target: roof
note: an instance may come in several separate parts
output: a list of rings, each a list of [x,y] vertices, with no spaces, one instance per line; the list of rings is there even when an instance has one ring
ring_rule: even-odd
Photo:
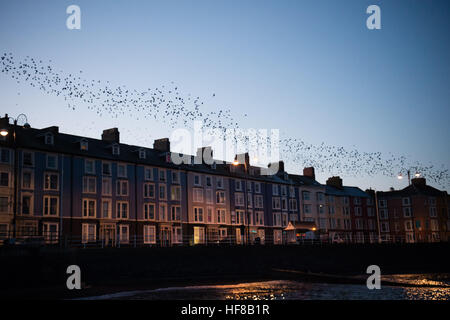
[[[238,178],[262,181],[272,183],[286,184],[290,185],[294,184],[321,185],[317,181],[311,178],[297,175],[287,175],[287,180],[283,180],[282,175],[258,175],[254,174],[250,175],[242,170],[241,166],[237,166],[235,170],[230,170],[232,164],[220,160],[214,160],[217,162],[214,169],[210,164],[203,163],[197,164],[185,164],[177,165],[170,161],[166,161],[167,152],[162,151],[151,148],[121,143],[117,143],[120,148],[120,155],[114,155],[111,149],[115,142],[63,133],[59,132],[58,127],[51,127],[42,129],[30,128],[25,128],[17,125],[16,130],[17,144],[20,148],[36,150],[52,153],[60,153],[77,156],[86,157],[110,161],[119,161],[143,165],[156,166],[198,172],[214,175],[230,176]],[[44,135],[53,134],[54,140],[52,145],[45,144]],[[8,135],[6,140],[2,141],[0,139],[0,144],[12,146],[12,135]],[[80,145],[81,141],[88,141],[88,150],[81,150]],[[139,156],[139,150],[145,150],[146,154],[146,158],[142,160]],[[193,161],[194,155],[187,155]],[[260,167],[251,166],[259,171]]]
[[[447,191],[441,191],[431,186],[424,184],[414,184],[414,183],[403,189],[391,191],[381,192],[383,191],[377,192],[378,196],[395,198],[396,197],[404,197],[416,195],[433,196],[447,196]]]
[[[369,194],[360,189],[361,188],[350,186],[344,186],[341,188],[337,188],[332,186],[326,185],[326,189],[325,190],[326,194],[331,195],[338,196],[359,197],[367,198],[370,197]]]

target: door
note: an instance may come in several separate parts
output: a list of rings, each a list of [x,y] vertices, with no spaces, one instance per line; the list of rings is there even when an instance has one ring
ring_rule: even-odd
[[[162,246],[166,247],[171,245],[171,232],[170,228],[166,226],[162,226],[160,232],[161,246]]]

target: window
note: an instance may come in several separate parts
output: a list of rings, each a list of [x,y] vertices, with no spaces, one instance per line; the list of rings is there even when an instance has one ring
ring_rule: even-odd
[[[357,207],[353,208],[355,209],[355,216],[362,216],[362,212],[361,207]]]
[[[280,198],[272,198],[272,209],[280,209],[281,207],[280,202]]]
[[[308,215],[311,214],[312,214],[312,205],[310,204],[304,204],[303,206],[303,210],[304,214]],[[323,206],[321,206],[321,208],[319,208],[323,210]],[[320,212],[320,211],[319,209],[319,214]]]
[[[180,172],[176,171],[172,171],[172,183],[175,184],[179,184],[180,182]]]
[[[167,205],[164,203],[160,203],[159,208],[159,221],[167,221],[168,219]]]
[[[83,179],[83,193],[96,193],[96,177],[88,176],[84,176]]]
[[[128,219],[128,202],[124,201],[117,201],[117,210],[116,215],[117,219]]]
[[[83,205],[82,207],[83,217],[88,218],[95,218],[96,216],[96,200],[90,199],[83,199]]]
[[[381,209],[379,210],[380,218],[381,219],[388,219],[388,210],[386,209]]]
[[[324,194],[320,192],[319,191],[316,195],[317,199],[317,201],[321,201],[320,202],[324,201]]]
[[[171,220],[174,221],[181,221],[181,207],[179,206],[171,206]]]
[[[120,243],[125,243],[125,244],[129,242],[129,226],[127,225],[119,225],[118,228],[118,236]]]
[[[408,206],[412,203],[410,203],[410,199],[409,197],[405,197],[403,198],[402,199],[402,205],[404,206]]]
[[[194,207],[194,222],[203,222],[203,208],[199,207]]]
[[[161,181],[165,182],[166,180],[166,171],[164,169],[160,169],[159,172],[159,181]]]
[[[58,174],[52,173],[45,173],[44,178],[44,190],[58,190]]]
[[[126,178],[127,176],[127,166],[124,164],[118,164],[117,167],[117,176],[121,178]]]
[[[206,203],[211,204],[213,203],[213,193],[212,189],[206,189],[205,191]]]
[[[370,207],[368,207],[367,210],[367,216],[370,217],[374,216],[375,214],[374,208]]]
[[[235,205],[238,206],[243,206],[244,204],[244,194],[242,193],[235,193]]]
[[[236,210],[236,223],[239,224],[245,224],[245,214],[244,216],[245,212],[242,210]]]
[[[31,215],[32,213],[32,196],[28,194],[23,194],[22,196],[22,200],[21,205],[22,203],[21,210],[22,208],[21,213],[24,215]]]
[[[144,198],[154,198],[155,196],[155,187],[153,183],[144,183],[143,186],[143,194]]]
[[[9,201],[8,197],[6,197],[2,196],[1,198],[0,196],[0,213],[7,213],[9,210]]]
[[[217,177],[216,180],[216,187],[219,189],[223,189],[224,185],[223,184],[223,177]]]
[[[252,192],[252,185],[251,181],[247,181],[246,183],[247,187],[247,191],[250,192]]]
[[[436,217],[437,215],[436,207],[431,207],[429,208],[430,212],[430,217]]]
[[[289,189],[289,196],[291,197],[295,197],[295,188],[292,186],[290,186]]]
[[[113,144],[112,147],[112,154],[115,155],[120,155],[120,146],[117,144]]]
[[[434,197],[430,197],[429,200],[429,205],[431,206],[435,206],[436,204],[436,198]]]
[[[94,224],[82,224],[82,243],[96,242],[96,225]]]
[[[155,226],[145,225],[144,226],[144,244],[155,244],[156,242],[156,230]]]
[[[226,210],[224,209],[217,209],[217,223],[224,224],[226,223]]]
[[[88,174],[94,174],[95,172],[95,161],[93,160],[86,159],[85,162],[85,173]]]
[[[217,191],[216,194],[216,203],[219,204],[225,204],[225,192],[223,191]]]
[[[255,217],[256,225],[263,226],[264,224],[264,212],[260,211],[256,211],[255,213]]]
[[[297,203],[296,199],[290,199],[289,202],[289,207],[291,211],[297,211]]]
[[[413,230],[412,226],[412,222],[410,220],[406,220],[404,225],[405,227],[405,231],[411,231]]]
[[[261,183],[259,182],[255,182],[255,193],[261,193]]]
[[[110,195],[112,194],[111,189],[111,179],[109,178],[103,178],[102,181],[102,195]]]
[[[273,216],[273,225],[276,226],[281,226],[281,213],[274,213]]]
[[[26,166],[33,166],[34,160],[33,154],[32,152],[24,151],[23,154],[23,165]]]
[[[80,142],[80,150],[85,151],[89,150],[88,149],[88,141],[86,139],[82,139]]]
[[[359,197],[355,197],[354,200],[354,204],[356,205],[360,205],[361,203],[361,198]]]
[[[102,165],[102,174],[105,175],[110,176],[111,174],[111,163],[105,162],[103,162]]]
[[[335,207],[333,206],[328,206],[328,212],[330,215],[335,214]]]
[[[58,227],[59,227],[58,223],[50,222],[44,222],[43,225],[43,232],[44,238],[46,243],[53,244],[58,242]]]
[[[345,205],[349,205],[349,198],[347,197],[343,197],[342,199],[342,203]]]
[[[381,232],[389,232],[389,223],[387,222],[380,222],[380,226]]]
[[[3,163],[10,163],[11,159],[10,153],[11,154],[9,149],[1,148],[0,149],[0,162]]]
[[[212,185],[212,180],[211,176],[206,176],[205,179],[205,183],[207,187],[211,187]]]
[[[211,223],[215,222],[213,220],[213,211],[212,207],[208,207],[206,208],[207,216],[207,223]]]
[[[255,195],[255,208],[263,208],[263,196],[261,195]]]
[[[59,212],[59,208],[58,204],[59,202],[59,198],[55,196],[44,196],[44,210],[43,215],[46,216],[58,216]]]
[[[357,219],[355,220],[356,224],[356,229],[361,230],[363,229],[363,220],[361,219]]]
[[[151,203],[144,203],[143,207],[144,211],[144,213],[143,215],[145,220],[154,220],[155,218],[155,204]]]
[[[367,198],[366,200],[366,204],[369,205],[373,205],[373,199],[371,198]]]
[[[153,169],[151,168],[144,168],[144,172],[145,180],[150,181],[154,180],[153,179]]]
[[[7,172],[0,172],[0,186],[4,187],[8,187],[9,185],[9,173]]]
[[[379,207],[381,208],[385,208],[387,205],[387,201],[385,200],[379,200]]]
[[[302,199],[307,201],[310,200],[310,192],[308,191],[303,191],[302,194]]]
[[[203,190],[198,188],[194,188],[193,191],[193,201],[196,202],[203,202]]]
[[[139,149],[139,159],[146,159],[146,151],[143,149]]]
[[[128,181],[126,180],[117,180],[116,185],[116,195],[119,196],[128,196]]]
[[[172,230],[172,242],[177,244],[182,243],[182,228],[180,227],[173,227]]]
[[[179,186],[171,186],[171,200],[174,201],[181,201],[181,187]]]
[[[288,209],[287,206],[287,200],[286,198],[282,198],[281,200],[282,210],[286,210]]]
[[[54,138],[53,134],[49,133],[45,134],[44,138],[45,144],[49,145],[53,145],[54,143]]]
[[[49,155],[49,153],[46,157],[46,164],[48,169],[57,169],[57,156],[55,155]]]
[[[281,194],[282,196],[286,196],[287,194],[287,187],[286,185],[282,185],[281,188]]]
[[[279,195],[278,194],[278,186],[274,184],[272,186],[272,194],[275,196]]]
[[[242,181],[240,180],[235,180],[235,190],[238,191],[242,191]]]
[[[194,227],[194,244],[203,244],[205,240],[205,228],[203,227]]]
[[[404,207],[403,209],[403,213],[404,217],[411,217],[411,208],[409,207]]]
[[[334,196],[330,195],[328,196],[328,200],[330,203],[334,203]]]
[[[7,224],[0,224],[0,239],[3,239],[8,238],[9,232],[8,234],[8,229],[9,225]]]
[[[167,200],[167,194],[166,185],[162,184],[160,184],[159,187],[159,200]]]
[[[112,217],[111,210],[112,209],[111,204],[111,200],[109,199],[103,199],[102,202],[101,213],[101,217],[104,218],[109,219]]]
[[[252,195],[251,193],[247,193],[247,205],[248,207],[252,207],[253,205],[252,199],[253,199]]]

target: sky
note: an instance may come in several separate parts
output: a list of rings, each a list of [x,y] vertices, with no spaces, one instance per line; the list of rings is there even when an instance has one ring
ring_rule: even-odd
[[[282,135],[299,138],[309,143],[354,148],[366,152],[378,152],[405,155],[410,160],[450,169],[450,40],[450,2],[409,0],[399,1],[354,0],[342,1],[235,0],[93,1],[20,1],[0,0],[0,54],[11,53],[20,60],[28,56],[51,62],[52,67],[67,73],[83,72],[85,79],[97,79],[139,90],[175,83],[183,93],[201,97],[205,112],[228,108],[243,128],[279,129]],[[4,74],[0,74],[0,112],[15,116],[24,112],[33,127],[59,126],[62,132],[99,138],[104,128],[119,127],[123,143],[152,146],[154,139],[170,136],[172,128],[159,121],[128,115],[118,118],[98,115],[81,103],[73,111],[61,97],[46,94],[24,82],[18,83]],[[317,172],[318,181],[324,183],[327,177],[339,174],[344,180],[344,184],[380,190],[404,188],[408,181],[396,179],[396,174],[373,176],[335,172]],[[81,30],[69,30],[66,26],[66,8],[73,3],[81,8]],[[381,8],[381,30],[369,30],[366,26],[366,8],[373,3]],[[286,160],[286,169],[293,173],[301,173],[301,166]]]

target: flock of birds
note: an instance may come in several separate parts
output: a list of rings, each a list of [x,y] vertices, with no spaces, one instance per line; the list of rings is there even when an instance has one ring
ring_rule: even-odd
[[[67,74],[62,71],[55,70],[51,65],[52,61],[45,62],[28,56],[21,60],[16,60],[12,53],[5,53],[0,57],[2,73],[9,76],[18,83],[24,82],[32,87],[42,91],[46,94],[64,98],[69,109],[74,110],[81,106],[85,106],[99,116],[108,116],[112,118],[131,117],[138,119],[153,120],[173,128],[183,126],[190,129],[195,121],[201,121],[203,131],[221,132],[224,137],[230,129],[240,129],[239,123],[233,116],[229,109],[220,108],[216,111],[202,112],[204,103],[200,97],[183,93],[172,81],[170,85],[140,90],[128,88],[124,85],[114,86],[108,81],[94,80],[88,80],[82,77],[82,70],[75,74]],[[386,175],[391,177],[396,174],[411,169],[442,186],[450,186],[450,176],[448,170],[443,165],[440,169],[432,164],[426,165],[416,162],[411,162],[404,156],[397,156],[392,154],[384,155],[379,152],[366,152],[329,145],[322,143],[318,145],[309,144],[298,138],[288,137],[280,134],[280,156],[287,164],[289,162],[300,169],[306,166],[314,166],[318,171],[341,175],[362,176]],[[253,140],[241,132],[233,136],[235,142],[242,145],[259,144],[263,138],[270,145],[270,137],[255,136]]]

